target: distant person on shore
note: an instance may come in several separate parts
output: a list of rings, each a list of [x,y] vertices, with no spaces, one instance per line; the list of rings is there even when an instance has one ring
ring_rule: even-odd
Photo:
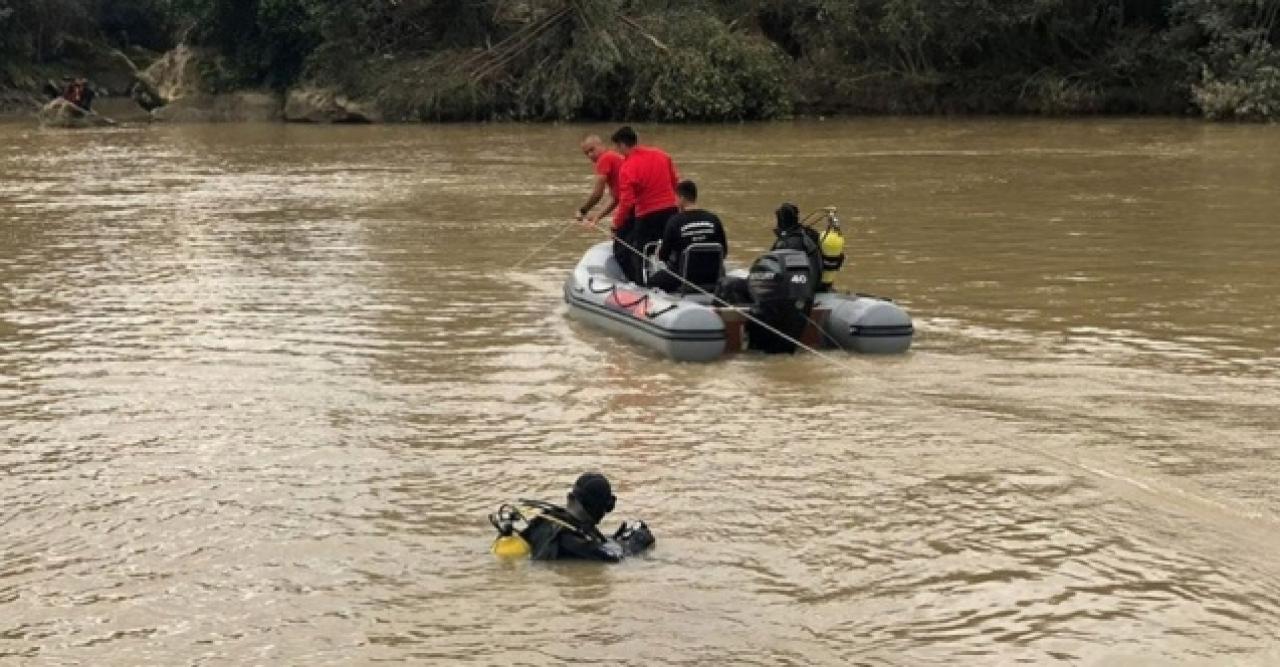
[[[614,508],[616,503],[609,480],[600,473],[585,473],[578,477],[568,495],[564,507],[534,500],[520,500],[517,505],[504,505],[489,518],[500,534],[491,550],[500,557],[529,557],[535,560],[578,559],[615,562],[648,550],[656,541],[643,521],[623,522],[611,537],[605,537],[597,526]]]
[[[92,104],[95,94],[85,78],[81,77],[72,80],[64,90],[61,96],[66,100],[76,106],[85,111],[91,111]]]
[[[721,221],[714,213],[697,207],[698,189],[694,181],[686,180],[678,183],[675,189],[677,195],[679,212],[671,217],[666,224],[659,251],[659,258],[666,267],[650,277],[649,284],[669,292],[679,291],[685,280],[700,285],[714,284],[718,282],[723,269],[723,260],[728,252],[728,243]],[[686,266],[684,259],[685,253],[693,244],[716,244],[720,246],[720,260],[713,263],[709,255],[691,255]]]
[[[634,282],[640,282],[643,258],[639,254],[648,243],[661,239],[668,219],[678,211],[675,187],[679,180],[675,165],[667,153],[654,147],[638,145],[638,136],[630,126],[623,126],[612,135],[611,140],[624,158],[620,174],[618,204],[614,212],[613,230],[616,238],[630,245],[634,252],[615,240],[614,255],[627,277]]]
[[[82,103],[79,105],[86,111],[92,111],[92,105],[96,94],[93,88],[85,78],[79,78],[81,89],[81,97]]]
[[[61,97],[76,106],[83,108],[82,104],[83,92],[83,87],[79,78],[71,80],[63,90]]]
[[[622,155],[607,148],[601,138],[596,135],[589,135],[583,139],[580,146],[583,153],[594,165],[593,189],[588,199],[576,212],[576,219],[594,227],[599,219],[610,214],[617,207],[620,171],[624,159]],[[611,197],[610,203],[598,213],[590,213],[603,197],[606,187]]]

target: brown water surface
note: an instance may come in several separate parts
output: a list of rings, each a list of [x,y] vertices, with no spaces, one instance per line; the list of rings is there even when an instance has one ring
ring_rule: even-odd
[[[73,133],[0,124],[0,663],[325,664],[410,659],[431,663],[550,664],[573,660],[651,664],[1119,664],[1280,663],[1280,235],[1280,128],[1149,120],[1001,121],[872,120],[705,127],[641,127],[642,136],[666,147],[728,224],[733,259],[743,263],[768,244],[771,212],[781,201],[841,207],[852,242],[842,285],[899,299],[919,325],[914,351],[895,358],[742,357],[711,365],[677,364],[565,319],[560,283],[594,235],[564,224],[585,193],[589,170],[575,143],[590,128],[522,125],[377,127],[228,126],[138,127]],[[558,500],[579,471],[601,468],[615,480],[619,518],[644,517],[659,536],[653,555],[618,566],[495,562],[486,512],[518,495]]]

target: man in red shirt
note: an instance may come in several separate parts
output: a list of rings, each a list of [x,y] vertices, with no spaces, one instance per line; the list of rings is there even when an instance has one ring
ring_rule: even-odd
[[[667,220],[678,212],[675,188],[679,180],[673,161],[664,151],[653,147],[638,145],[638,138],[632,127],[624,126],[612,135],[611,140],[624,158],[619,177],[618,198],[613,227],[615,237],[629,244],[634,251],[615,241],[614,255],[627,277],[635,282],[639,283],[644,259],[638,255],[648,243],[662,239]]]
[[[585,156],[593,162],[595,175],[592,192],[585,204],[576,211],[576,219],[584,221],[592,227],[602,217],[606,216],[616,208],[618,200],[618,189],[621,166],[624,158],[619,153],[607,149],[599,136],[591,134],[582,140],[581,149]],[[607,186],[611,199],[610,203],[600,213],[588,214],[602,198]]]

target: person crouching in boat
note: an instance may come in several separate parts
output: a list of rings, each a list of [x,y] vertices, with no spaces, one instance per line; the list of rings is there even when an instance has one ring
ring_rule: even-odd
[[[797,250],[805,253],[811,265],[811,284],[816,286],[820,284],[823,272],[824,262],[818,232],[802,224],[799,215],[799,210],[794,204],[784,203],[775,212],[775,223],[774,232],[776,239],[771,249],[776,250],[784,249]]]
[[[535,560],[576,559],[616,562],[649,549],[656,541],[643,521],[625,522],[607,539],[597,527],[602,518],[614,509],[616,502],[609,480],[600,473],[585,473],[578,478],[568,494],[565,508],[534,500],[520,500],[517,505],[506,504],[488,518],[500,533],[491,550],[500,557],[529,557]]]
[[[626,245],[614,241],[614,255],[627,278],[639,285],[644,258],[639,255],[649,243],[661,240],[667,220],[678,212],[675,188],[679,180],[675,165],[668,154],[655,147],[638,145],[638,137],[631,127],[623,126],[610,137],[615,147],[624,157],[619,177],[618,204],[614,212],[613,231],[616,239],[623,241]]]
[[[693,181],[685,180],[676,185],[679,212],[667,221],[659,250],[659,257],[665,268],[650,276],[649,285],[670,292],[676,292],[689,283],[714,290],[723,272],[723,261],[728,252],[728,244],[722,223],[714,213],[697,207],[698,193],[697,186]],[[699,246],[700,252],[690,254],[686,262],[685,254],[694,244],[715,244],[720,246],[719,256],[705,251],[706,245]]]

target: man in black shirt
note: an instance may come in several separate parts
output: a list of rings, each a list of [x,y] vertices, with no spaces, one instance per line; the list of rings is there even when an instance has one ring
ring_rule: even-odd
[[[676,185],[679,212],[667,221],[658,254],[666,268],[650,276],[649,284],[669,292],[678,291],[684,283],[677,276],[696,283],[716,282],[721,274],[723,258],[728,254],[728,242],[721,222],[715,214],[696,207],[698,193],[695,182],[685,180]],[[704,256],[691,257],[685,274],[681,274],[684,253],[692,244],[711,243],[719,244],[722,250],[719,262],[714,266],[704,263],[712,260]]]

